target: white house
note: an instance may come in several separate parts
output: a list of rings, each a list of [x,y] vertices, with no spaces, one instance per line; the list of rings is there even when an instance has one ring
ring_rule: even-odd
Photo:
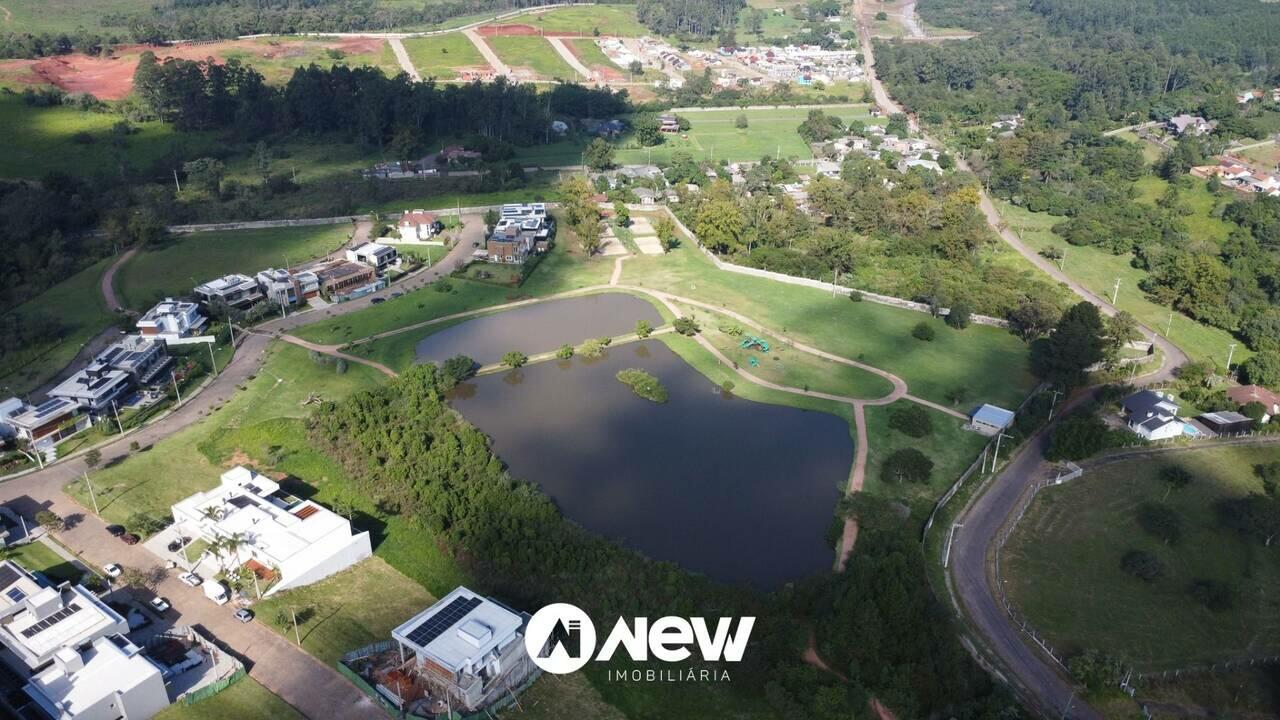
[[[262,299],[262,294],[257,283],[253,278],[240,274],[230,274],[196,286],[192,291],[207,304],[222,303],[229,307],[238,308],[247,308]]]
[[[161,671],[137,646],[121,634],[97,638],[86,648],[62,647],[53,655],[54,663],[33,676],[23,690],[46,713],[56,720],[115,720],[122,718],[141,720],[152,717],[170,704]]]
[[[46,449],[53,447],[61,440],[89,427],[92,423],[90,416],[81,414],[81,408],[78,402],[66,398],[53,397],[36,406],[25,406],[19,411],[15,412],[5,421],[6,425],[14,431],[18,439],[28,442],[35,448]]]
[[[405,210],[397,225],[401,239],[408,242],[415,242],[427,240],[436,233],[435,225],[436,217],[432,214],[420,209],[410,210]]]
[[[11,424],[11,418],[21,414],[26,410],[25,403],[16,397],[11,397],[0,402],[0,439],[9,439],[17,436],[17,429]]]
[[[431,606],[392,631],[392,637],[399,645],[402,658],[411,653],[417,670],[427,676],[432,687],[442,687],[455,708],[460,705],[470,710],[477,710],[522,684],[533,668],[524,646],[523,636],[529,615],[515,612],[498,602],[460,586]]]
[[[1173,396],[1158,391],[1142,390],[1127,397],[1121,402],[1125,419],[1130,430],[1148,440],[1160,440],[1180,437],[1185,431],[1184,423],[1178,419],[1179,406],[1174,402]]]
[[[100,638],[128,632],[127,621],[82,586],[65,584],[57,588],[45,586],[23,567],[12,561],[4,561],[0,566],[0,642],[8,652],[0,654],[16,671],[24,676],[47,665],[62,648],[79,648]]]
[[[278,483],[245,467],[238,466],[222,474],[220,486],[184,499],[171,507],[178,533],[213,543],[231,538],[240,540],[239,546],[219,556],[209,553],[197,562],[210,576],[225,568],[243,566],[256,574],[260,581],[275,582],[262,595],[269,596],[281,590],[314,583],[371,556],[371,544],[368,532],[353,534],[348,520],[309,500],[301,500],[281,490]]]
[[[167,298],[147,311],[138,321],[136,327],[142,335],[161,339],[166,341],[198,334],[208,321],[200,312],[197,303]]]
[[[275,306],[285,305],[290,306],[302,304],[319,295],[320,291],[320,280],[314,271],[291,271],[287,269],[267,268],[254,276],[265,298]]]
[[[353,249],[347,250],[345,254],[348,261],[360,263],[372,267],[379,273],[399,264],[397,251],[390,246],[374,242],[367,242]]]

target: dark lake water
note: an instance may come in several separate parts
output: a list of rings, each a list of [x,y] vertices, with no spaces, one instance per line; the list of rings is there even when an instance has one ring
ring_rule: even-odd
[[[572,521],[656,559],[668,560],[720,580],[769,588],[832,568],[833,552],[823,539],[852,462],[853,448],[847,424],[835,416],[728,397],[658,340],[649,340],[615,347],[602,359],[542,362],[519,370],[476,378],[454,391],[453,406],[493,439],[494,448],[517,477],[540,485]],[[669,391],[670,402],[660,405],[640,398],[614,377],[618,369],[640,367],[657,376]]]
[[[467,355],[483,366],[498,362],[505,353],[515,350],[531,355],[556,349],[566,343],[576,345],[589,338],[632,333],[638,320],[645,319],[655,327],[663,323],[661,315],[650,303],[634,296],[620,293],[606,293],[538,303],[466,321],[427,336],[416,345],[415,354],[418,362],[439,362],[459,354]]]

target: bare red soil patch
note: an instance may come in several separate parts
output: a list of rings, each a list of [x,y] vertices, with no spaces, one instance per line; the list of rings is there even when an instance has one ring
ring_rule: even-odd
[[[540,35],[550,37],[582,37],[581,33],[569,31],[545,31],[529,25],[521,24],[501,24],[478,27],[477,32],[483,36],[535,36]]]

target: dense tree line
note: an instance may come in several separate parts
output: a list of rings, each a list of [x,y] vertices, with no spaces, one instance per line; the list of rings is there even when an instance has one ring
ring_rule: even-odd
[[[226,64],[170,58],[160,62],[150,53],[144,53],[135,72],[134,87],[148,110],[184,130],[228,128],[249,140],[271,132],[337,135],[378,148],[394,141],[411,147],[428,139],[472,135],[503,143],[525,145],[548,141],[553,116],[615,115],[629,108],[626,92],[567,84],[541,94],[533,84],[514,84],[501,77],[493,82],[452,85],[415,82],[402,73],[389,78],[378,68],[335,65],[326,69],[314,65],[297,69],[282,90],[267,86],[258,72],[231,59]]]
[[[555,601],[577,603],[603,623],[617,616],[705,615],[710,607],[722,615],[750,614],[758,617],[751,644],[725,692],[764,695],[779,717],[843,718],[862,715],[873,696],[906,718],[940,715],[967,717],[1017,716],[1016,706],[971,662],[954,637],[947,612],[931,594],[912,529],[895,511],[870,501],[855,508],[862,525],[858,550],[846,573],[802,581],[774,596],[763,596],[716,584],[668,563],[648,560],[564,520],[551,500],[534,487],[509,476],[481,433],[451,410],[442,394],[461,377],[429,365],[416,367],[387,385],[320,406],[308,423],[311,440],[348,470],[358,486],[387,512],[402,515],[431,531],[483,589],[527,607]],[[819,650],[837,672],[829,674],[800,661],[805,638],[815,626],[821,630]],[[687,713],[710,717],[722,712],[711,692],[694,701],[686,693],[680,696]],[[681,692],[669,683],[655,692]]]
[[[746,6],[745,0],[639,0],[637,4],[637,18],[656,33],[694,38],[719,37],[721,44],[734,45],[733,34],[739,11]]]
[[[818,219],[801,210],[776,185],[797,180],[797,171],[789,162],[766,158],[745,173],[746,182],[737,186],[718,180],[676,206],[677,211],[708,248],[738,263],[799,276],[831,280],[862,289],[928,303],[938,308],[962,305],[977,313],[1005,317],[1027,302],[1057,308],[1063,294],[1049,282],[992,261],[988,247],[994,240],[977,206],[977,180],[971,175],[958,173],[941,176],[918,169],[904,175],[860,156],[845,161],[839,180],[819,176],[808,183],[809,202]],[[684,153],[675,153],[669,177],[673,182],[696,182],[702,171]]]

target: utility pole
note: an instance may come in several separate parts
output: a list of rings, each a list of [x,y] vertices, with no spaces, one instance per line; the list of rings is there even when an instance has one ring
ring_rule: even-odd
[[[179,388],[176,379],[176,373],[171,371],[171,378],[175,391],[177,398],[178,405],[179,403],[180,405],[182,401]]]
[[[1013,440],[1012,436],[1006,434],[1000,431],[997,436],[997,442],[993,454],[991,470],[994,471],[998,463],[998,455],[1002,438],[1005,437],[1009,437]]]
[[[1231,363],[1235,347],[1237,346],[1237,343],[1230,343],[1229,348],[1229,352],[1226,366],[1227,374],[1230,375],[1231,373]]]
[[[212,369],[216,377],[218,374],[218,369],[216,365],[216,361],[213,352],[213,343],[208,343],[207,347],[209,351]]]
[[[173,170],[173,175],[177,192],[181,193],[181,188],[177,172],[175,167]]]
[[[1059,260],[1060,270],[1065,270],[1065,261],[1067,250],[1068,249],[1064,247],[1062,254]]]
[[[114,416],[117,423],[118,429],[121,434],[123,434],[123,429],[122,424],[119,417],[118,408],[116,403],[114,399],[110,401],[112,406]]]
[[[1118,290],[1121,280],[1122,279],[1118,277],[1115,282],[1111,303],[1114,307],[1118,296]]]
[[[296,641],[299,646],[301,645],[300,636],[298,629],[298,626],[296,618],[296,613],[295,609],[291,607],[290,609],[294,627],[295,633],[295,637]]]
[[[1056,405],[1056,401],[1058,396],[1063,393],[1056,389],[1052,391],[1053,395],[1053,398],[1051,402],[1051,406],[1048,417],[1048,421],[1052,420],[1054,409]]]
[[[1170,335],[1171,330],[1171,326],[1174,313],[1173,311],[1170,311],[1169,317],[1166,329],[1165,337],[1168,339]]]
[[[94,508],[95,514],[100,514],[99,508],[96,499],[95,492],[88,475],[87,469],[83,474],[88,489],[91,497],[91,501]]]

